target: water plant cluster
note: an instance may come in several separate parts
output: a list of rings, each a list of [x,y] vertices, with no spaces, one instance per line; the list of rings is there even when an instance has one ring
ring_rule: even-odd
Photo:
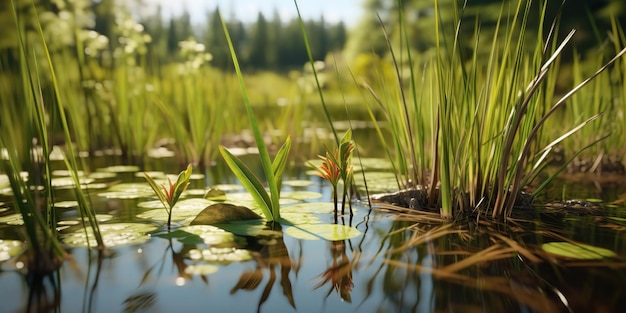
[[[394,165],[399,189],[408,188],[422,188],[418,206],[440,209],[441,215],[448,218],[472,212],[497,218],[510,216],[514,208],[529,203],[529,198],[522,197],[522,191],[535,183],[531,197],[537,196],[554,176],[538,181],[537,177],[551,160],[553,151],[564,145],[568,147],[568,158],[574,158],[606,137],[608,130],[600,131],[598,123],[592,135],[589,130],[584,144],[569,137],[599,118],[603,112],[590,110],[592,104],[578,109],[564,108],[572,96],[586,94],[584,87],[610,68],[619,76],[624,50],[617,43],[615,54],[586,77],[579,76],[574,86],[567,90],[557,91],[557,78],[561,55],[575,35],[574,29],[563,39],[557,38],[558,18],[550,21],[546,15],[547,1],[517,1],[512,9],[502,4],[493,36],[485,38],[477,26],[471,39],[461,36],[460,29],[473,22],[464,18],[465,4],[456,2],[453,33],[444,33],[439,11],[442,6],[435,0],[436,37],[436,57],[427,60],[412,54],[406,32],[400,32],[401,44],[399,51],[388,41],[395,68],[395,80],[382,80],[363,83],[369,95],[364,95],[374,123],[378,123],[373,112],[374,108],[382,106],[391,134],[387,138],[379,126],[379,137]],[[535,33],[528,33],[528,22],[531,12],[539,5],[540,23]],[[484,59],[478,55],[480,45],[490,47],[488,55]],[[399,21],[402,30],[408,29],[400,5]],[[612,98],[613,108],[621,112],[623,108]],[[576,116],[569,119],[559,119],[563,114],[570,115],[573,110]],[[407,62],[413,66],[406,69],[400,62]],[[524,40],[529,36],[537,40],[533,43]],[[397,53],[403,53],[406,61],[398,58]],[[472,47],[472,53],[467,53],[466,47]],[[612,40],[621,42],[615,35]],[[613,153],[621,153],[618,147]],[[552,174],[558,174],[562,167]]]

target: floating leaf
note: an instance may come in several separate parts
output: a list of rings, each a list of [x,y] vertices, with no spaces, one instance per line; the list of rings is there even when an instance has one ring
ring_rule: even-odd
[[[208,275],[217,272],[219,269],[219,267],[215,265],[207,264],[198,264],[196,265],[190,265],[185,268],[185,273],[189,275]]]
[[[189,258],[196,261],[201,260],[223,264],[228,264],[234,262],[238,262],[247,261],[252,259],[252,255],[250,251],[244,249],[230,248],[210,247],[206,249],[191,249],[189,252]]]
[[[309,180],[287,180],[282,182],[284,186],[299,187],[307,187],[313,184],[313,182]]]
[[[299,203],[287,206],[281,208],[281,212],[292,213],[300,213],[298,214],[307,213],[314,213],[325,214],[334,212],[334,204],[331,202],[308,202],[304,203]]]
[[[345,240],[359,236],[361,232],[355,228],[350,226],[333,224],[303,224],[305,225],[300,225],[288,227],[285,231],[285,233],[295,238],[307,240],[328,240],[332,241],[339,240]]]
[[[68,170],[55,170],[50,173],[54,176],[70,176],[73,174]],[[85,173],[84,172],[79,170],[75,173],[80,177],[84,177],[85,175]]]
[[[126,165],[118,165],[114,166],[111,166],[98,169],[96,170],[99,171],[107,172],[120,173],[130,173],[137,172],[140,170],[138,166]]]
[[[154,179],[161,179],[165,181],[166,181],[167,177],[167,175],[162,171],[145,171],[143,172],[137,172],[133,175],[136,177],[140,178],[144,178],[144,177],[146,174]]]
[[[172,211],[172,221],[182,221],[188,218],[193,218],[199,214],[203,209],[216,202],[200,198],[191,198],[179,201],[174,207]],[[168,217],[167,212],[162,209],[162,205],[156,206],[161,203],[158,201],[141,202],[138,206],[146,208],[151,207],[155,207],[159,209],[150,210],[139,214],[136,217],[166,222]]]
[[[601,259],[607,257],[613,257],[617,255],[613,251],[603,248],[580,243],[560,242],[550,242],[542,245],[542,249],[547,252],[553,254],[563,257],[569,258],[580,259]]]
[[[0,239],[0,262],[6,261],[7,260],[19,254],[23,251],[23,244],[21,241],[17,240],[4,240]]]
[[[74,208],[78,207],[78,203],[79,202],[71,200],[73,201],[62,201],[54,203],[53,206],[56,208],[66,208],[64,209]]]
[[[585,200],[588,202],[598,204],[603,202],[603,200],[602,199],[594,198],[589,198]]]
[[[303,200],[318,199],[322,197],[322,194],[318,192],[306,191],[295,191],[293,192],[283,192],[281,196],[281,197],[285,198],[289,198],[297,200]]]
[[[209,225],[191,225],[179,228],[179,231],[181,231],[197,236],[202,239],[203,243],[209,245],[219,245],[234,246],[238,240],[233,234],[215,226]]]
[[[117,174],[113,172],[95,172],[90,174],[89,173],[88,177],[94,179],[108,179],[113,178],[117,176]]]
[[[103,224],[99,225],[100,232],[102,236],[105,246],[110,247],[125,245],[139,244],[150,240],[150,236],[146,234],[154,230],[158,227],[150,224],[134,223],[116,223],[112,224]],[[74,247],[97,246],[96,240],[91,228],[81,229],[69,234],[63,238],[63,242]]]
[[[74,182],[72,177],[55,177],[50,180],[50,182],[52,187],[72,187],[74,186]],[[95,179],[82,177],[79,179],[81,184],[88,184],[92,183]]]
[[[0,217],[0,223],[5,223],[9,225],[22,225],[24,224],[22,216],[20,213],[14,213],[16,214],[11,214],[4,216]]]
[[[99,193],[98,196],[109,198],[122,199],[129,199],[144,198],[149,197],[154,195],[152,188],[146,183],[122,183],[115,185],[111,186],[107,191],[108,192]]]
[[[321,219],[315,216],[311,213],[286,211],[281,217],[281,224],[286,225],[291,225],[312,224],[320,224],[322,223]]]

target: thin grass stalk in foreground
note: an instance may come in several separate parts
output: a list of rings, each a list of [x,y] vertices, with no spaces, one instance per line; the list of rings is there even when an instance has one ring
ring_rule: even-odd
[[[261,159],[261,164],[270,192],[269,196],[261,182],[247,166],[225,148],[220,146],[220,152],[230,168],[239,179],[260,207],[266,218],[272,221],[280,221],[280,203],[279,203],[282,174],[286,165],[287,159],[291,145],[291,141],[289,136],[279,150],[273,162],[271,160],[266,146],[247,95],[247,93],[235,50],[228,31],[226,23],[220,14],[221,23],[227,40],[229,49],[239,83],[245,107]]]
[[[339,146],[340,140],[336,131],[333,124],[332,119],[328,110],[323,93],[321,85],[318,78],[317,71],[315,66],[315,62],[313,58],[304,23],[296,0],[294,0],[294,4],[297,12],[301,30],[309,61],[314,77],[316,83],[317,89],[324,112],[332,132],[335,139],[336,144]]]
[[[61,99],[57,77],[44,36],[38,14],[34,14],[37,20],[38,31],[46,58],[51,77],[55,99],[56,109],[60,120],[64,135],[65,142],[67,150],[64,160],[74,183],[74,189],[83,222],[86,217],[95,237],[99,249],[103,250],[105,247],[99,228],[95,213],[82,189],[80,179],[78,175],[79,168],[77,164],[69,128],[62,99]],[[35,8],[33,2],[33,10]]]
[[[417,171],[423,169],[418,169],[417,157],[414,143],[412,126],[409,117],[410,117],[406,97],[404,92],[404,88],[402,88],[402,77],[400,73],[400,68],[397,61],[394,50],[391,45],[391,41],[386,30],[383,22],[379,15],[377,15],[383,34],[393,61],[396,76],[400,94],[404,120],[404,125],[406,140],[409,147],[409,157],[411,161],[411,173],[409,176],[410,180],[417,184],[421,185],[422,181],[421,175],[418,175]],[[401,27],[406,27],[402,22],[402,17],[400,17],[401,21]],[[412,74],[411,76],[412,80],[410,81],[414,82]],[[400,11],[400,16],[402,16],[402,11]],[[402,7],[401,3],[399,7]],[[420,114],[417,111],[416,114]]]

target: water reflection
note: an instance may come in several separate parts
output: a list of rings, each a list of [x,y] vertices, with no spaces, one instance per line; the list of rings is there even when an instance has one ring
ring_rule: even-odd
[[[332,263],[319,277],[321,281],[315,288],[315,290],[327,284],[331,284],[326,297],[328,297],[334,290],[339,293],[341,300],[350,303],[352,302],[351,293],[353,287],[354,287],[352,271],[355,264],[358,264],[358,257],[351,260],[346,253],[346,246],[345,239],[341,241],[332,241],[330,246],[331,246]]]
[[[253,270],[242,273],[238,281],[230,291],[230,294],[234,294],[241,290],[251,291],[256,289],[260,286],[266,272],[269,277],[263,288],[263,291],[257,307],[257,312],[260,312],[262,306],[267,300],[276,282],[277,276],[276,270],[278,269],[280,273],[280,284],[282,291],[292,308],[296,309],[293,293],[292,284],[289,277],[292,270],[297,271],[299,267],[299,262],[294,262],[290,257],[282,235],[281,229],[279,224],[274,224],[274,231],[268,236],[259,236],[258,241],[262,246],[254,258],[257,267]]]

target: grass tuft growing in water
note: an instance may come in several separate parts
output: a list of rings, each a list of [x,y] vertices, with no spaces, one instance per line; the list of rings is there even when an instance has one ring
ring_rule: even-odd
[[[574,29],[560,42],[555,38],[558,20],[546,26],[546,1],[518,1],[511,12],[503,3],[493,37],[487,42],[490,49],[486,59],[479,57],[479,47],[486,45],[477,20],[474,25],[474,35],[467,41],[460,31],[468,21],[463,16],[465,8],[454,1],[453,27],[446,27],[440,12],[441,1],[435,1],[434,8],[436,38],[435,56],[419,64],[409,64],[410,83],[404,83],[403,70],[397,59],[383,25],[382,30],[387,38],[392,61],[396,68],[397,84],[381,80],[378,86],[365,84],[376,104],[381,106],[390,126],[391,141],[383,139],[382,143],[391,153],[401,188],[416,188],[422,190],[423,195],[420,206],[440,211],[441,216],[447,218],[475,213],[501,219],[508,217],[516,205],[521,205],[520,194],[533,181],[548,162],[548,156],[558,144],[599,117],[601,112],[594,112],[577,121],[573,120],[555,140],[550,140],[544,130],[546,120],[565,104],[567,100],[621,57],[626,50],[622,50],[598,70],[554,102],[554,96],[560,56],[574,35]],[[536,33],[529,33],[528,25],[533,5],[540,5],[539,26]],[[406,35],[400,49],[407,49],[408,59],[412,61]],[[539,39],[531,46],[526,40],[529,36]],[[400,10],[401,27],[406,27]],[[431,163],[429,176],[424,166]],[[591,140],[590,146],[602,138]]]

